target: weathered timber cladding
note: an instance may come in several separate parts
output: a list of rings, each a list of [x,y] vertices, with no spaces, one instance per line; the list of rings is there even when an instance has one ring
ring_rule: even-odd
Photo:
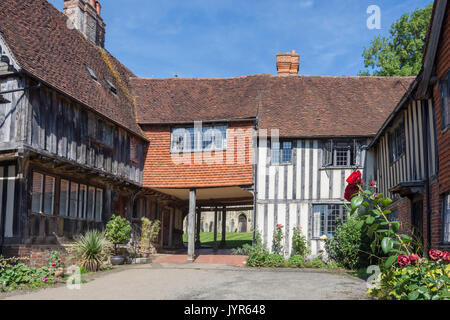
[[[44,151],[46,155],[55,156],[108,173],[137,184],[142,184],[142,175],[144,160],[144,142],[136,138],[137,157],[131,162],[130,155],[130,134],[125,130],[103,119],[72,102],[45,88],[28,91],[29,99],[29,110],[31,118],[26,129],[27,141],[36,152]]]

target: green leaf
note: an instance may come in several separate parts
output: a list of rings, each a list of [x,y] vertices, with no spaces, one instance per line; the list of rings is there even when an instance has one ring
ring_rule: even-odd
[[[412,291],[414,292],[410,292],[408,295],[408,299],[411,300],[417,300],[420,294],[418,291]]]
[[[387,198],[383,200],[382,201],[383,206],[387,207],[392,204],[393,201],[391,199]]]
[[[392,221],[394,222],[391,222],[391,226],[394,233],[397,233],[399,231],[400,227],[400,222],[396,221]]]
[[[371,216],[367,216],[366,222],[368,225],[372,225],[375,221],[375,217]]]
[[[390,268],[395,262],[397,259],[397,257],[395,256],[391,256],[386,260],[385,265],[386,268]]]
[[[409,236],[404,234],[400,234],[400,238],[401,237],[405,240],[410,241],[413,239]]]
[[[368,208],[370,206],[369,202],[365,201],[361,204],[365,207]]]
[[[393,240],[390,238],[388,237],[384,237],[381,243],[381,245],[382,249],[385,254],[389,253],[393,248]]]
[[[357,196],[352,199],[351,204],[353,209],[358,208],[361,206],[364,200],[361,196]]]

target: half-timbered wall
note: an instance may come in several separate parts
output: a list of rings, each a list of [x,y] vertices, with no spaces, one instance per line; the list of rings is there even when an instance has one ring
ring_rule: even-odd
[[[313,210],[315,205],[342,205],[344,201],[344,193],[346,186],[346,179],[357,167],[343,167],[323,166],[323,148],[327,140],[309,140],[291,140],[293,144],[292,159],[291,163],[286,165],[274,165],[270,164],[271,152],[270,141],[259,140],[256,185],[256,204],[255,225],[262,237],[264,243],[269,250],[272,246],[273,234],[277,224],[283,224],[285,233],[284,254],[288,257],[292,252],[292,242],[293,228],[301,225],[304,234],[308,240],[312,255],[317,255],[324,250],[324,241],[315,236],[313,228]],[[361,148],[359,170],[365,164],[366,152]]]
[[[398,199],[398,195],[391,194],[390,190],[402,182],[417,182],[425,180],[428,176],[433,177],[437,172],[437,160],[436,156],[437,152],[435,122],[432,100],[426,101],[411,101],[407,107],[396,118],[386,132],[380,139],[376,147],[376,176],[380,190],[379,191],[394,199]],[[392,133],[394,129],[403,124],[404,128],[405,136],[405,150],[399,158],[393,161],[391,155],[392,149],[390,145],[389,137]],[[427,176],[426,172],[427,165],[429,172]]]
[[[26,132],[24,143],[39,152],[105,172],[137,184],[142,184],[142,175],[145,152],[145,143],[137,137],[131,135],[125,130],[51,91],[45,88],[40,89],[28,91],[29,107],[26,117]]]

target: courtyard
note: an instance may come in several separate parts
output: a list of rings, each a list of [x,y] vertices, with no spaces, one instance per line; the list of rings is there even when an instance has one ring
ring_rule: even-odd
[[[345,273],[341,273],[317,270],[271,269],[260,269],[240,268],[228,265],[196,263],[192,264],[158,263],[153,263],[148,265],[138,265],[122,267],[96,275],[81,286],[81,290],[69,290],[64,286],[46,289],[30,293],[21,293],[8,296],[3,298],[14,300],[129,300],[268,300],[349,300],[368,299],[364,294],[367,290],[366,283]]]

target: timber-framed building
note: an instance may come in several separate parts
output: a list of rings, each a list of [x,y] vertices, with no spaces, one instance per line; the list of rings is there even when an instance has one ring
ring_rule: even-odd
[[[440,117],[438,110],[448,110],[447,95],[441,95],[435,77],[439,78],[444,88],[449,65],[448,48],[448,9],[446,0],[436,0],[423,70],[420,77],[336,77],[299,75],[300,57],[295,51],[276,55],[277,75],[262,74],[238,77],[203,79],[147,79],[137,77],[105,49],[106,22],[101,18],[101,3],[94,0],[64,0],[64,14],[44,0],[3,0],[0,4],[0,242],[2,255],[29,255],[38,261],[42,254],[90,228],[102,229],[114,213],[132,220],[137,229],[141,216],[161,220],[162,226],[159,242],[162,248],[182,247],[183,222],[187,219],[189,239],[188,251],[190,260],[195,258],[195,243],[198,247],[202,212],[215,212],[215,220],[226,226],[227,211],[253,211],[252,222],[269,249],[276,224],[283,224],[285,233],[284,255],[291,255],[292,228],[301,226],[314,256],[324,251],[324,236],[333,236],[338,220],[345,219],[343,204],[346,177],[355,169],[363,171],[365,180],[378,179],[382,190],[402,196],[424,188],[427,177],[439,177],[439,199],[434,210],[443,217],[437,223],[445,230],[449,212],[443,204],[448,197],[448,116],[444,111]],[[416,100],[411,100],[411,94],[417,88],[425,88]],[[408,135],[390,128],[398,123],[405,127]],[[391,163],[384,162],[392,152]],[[404,121],[395,119],[400,112]]]

